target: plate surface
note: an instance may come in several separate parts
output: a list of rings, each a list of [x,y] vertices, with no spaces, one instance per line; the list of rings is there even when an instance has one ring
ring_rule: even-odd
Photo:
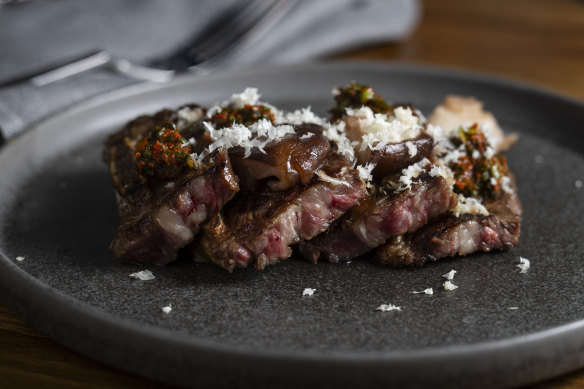
[[[368,384],[381,387],[389,384],[503,386],[526,384],[584,366],[584,226],[584,145],[579,137],[584,124],[584,106],[577,102],[498,79],[427,68],[372,64],[344,63],[230,72],[203,78],[182,78],[165,85],[142,85],[100,96],[44,121],[0,151],[0,292],[18,313],[52,338],[88,356],[135,373],[174,384],[258,387],[290,387],[300,384],[340,387]],[[506,156],[516,176],[525,212],[519,246],[511,251],[448,259],[416,269],[391,269],[366,258],[342,265],[310,264],[296,258],[261,271],[241,269],[231,274],[212,266],[179,261],[166,266],[143,267],[118,261],[107,248],[117,228],[116,206],[106,167],[100,160],[104,137],[137,115],[190,102],[208,104],[225,99],[248,86],[259,87],[263,99],[285,110],[309,106],[323,116],[332,105],[331,88],[354,80],[372,85],[376,91],[395,102],[413,103],[426,115],[448,94],[472,95],[483,101],[507,132],[519,133],[519,141]],[[144,268],[152,270],[156,278],[148,282],[131,279],[129,274]],[[456,269],[455,291],[444,291],[442,275]],[[516,266],[520,256],[531,260],[531,268],[523,275]],[[401,311],[382,312],[374,309],[385,302],[401,306]],[[433,296],[411,293],[433,287]],[[301,295],[306,287],[317,289],[312,297]],[[170,315],[162,312],[161,307],[172,304]]]

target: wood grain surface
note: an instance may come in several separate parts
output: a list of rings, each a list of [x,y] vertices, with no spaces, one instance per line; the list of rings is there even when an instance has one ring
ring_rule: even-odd
[[[408,39],[400,43],[382,44],[335,55],[331,59],[360,59],[425,64],[474,71],[518,80],[584,101],[584,1],[565,0],[428,0],[424,2],[424,10],[420,25]],[[81,387],[96,388],[162,388],[166,386],[125,373],[82,356],[54,342],[30,327],[14,315],[0,300],[0,388],[77,388]],[[584,388],[584,369],[534,385],[533,389],[556,388],[569,389]]]

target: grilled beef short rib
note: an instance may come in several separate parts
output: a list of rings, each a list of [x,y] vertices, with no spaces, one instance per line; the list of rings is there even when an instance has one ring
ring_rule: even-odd
[[[327,229],[331,223],[368,195],[364,184],[356,170],[352,169],[346,159],[332,152],[323,165],[308,184],[296,186],[286,191],[274,191],[267,187],[252,193],[241,193],[208,223],[204,227],[199,239],[193,245],[193,254],[196,261],[210,261],[230,271],[237,267],[245,267],[252,263],[259,269],[287,258],[292,254],[291,245],[313,237]]]
[[[202,223],[206,221],[239,191],[238,180],[232,169],[227,152],[223,149],[218,150],[204,159],[201,168],[190,170],[174,181],[147,182],[137,171],[135,164],[136,145],[154,128],[176,118],[176,111],[164,110],[152,116],[142,116],[128,123],[123,129],[109,137],[106,141],[104,159],[109,166],[110,174],[116,192],[120,225],[111,246],[115,256],[134,262],[149,262],[166,263],[175,259],[179,249],[190,243]]]
[[[120,199],[120,207],[126,208],[117,233],[111,245],[115,255],[133,262],[149,262],[166,263],[175,259],[179,249],[188,245],[199,231],[200,226],[208,220],[230,200],[239,189],[237,178],[233,172],[226,151],[222,149],[215,152],[205,159],[201,169],[191,171],[175,181],[153,190],[143,192],[144,196],[140,201],[130,204]]]
[[[103,160],[108,165],[111,180],[117,195],[121,196],[126,202],[132,204],[138,201],[144,196],[145,182],[143,177],[138,174],[135,164],[135,156],[137,144],[145,138],[151,130],[168,122],[176,119],[176,111],[165,109],[158,112],[154,115],[142,115],[131,121],[119,131],[109,136],[106,141],[103,153]],[[124,211],[123,207],[120,211]]]
[[[415,230],[425,224],[430,220],[444,213],[454,205],[455,197],[450,186],[444,178],[425,173],[409,189],[397,192],[388,187],[378,191],[351,210],[330,229],[311,240],[301,243],[299,248],[304,258],[312,262],[322,258],[330,262],[347,262],[372,250],[391,238]]]
[[[521,208],[513,179],[512,189],[496,199],[483,202],[490,214],[486,216],[465,214],[457,217],[450,212],[456,202],[456,196],[445,178],[424,173],[408,189],[396,191],[391,183],[398,178],[397,172],[431,155],[435,140],[424,132],[412,139],[386,145],[379,150],[356,150],[357,162],[362,165],[373,164],[374,187],[369,195],[362,179],[349,162],[335,152],[336,148],[325,136],[322,127],[314,124],[293,125],[294,131],[259,148],[248,149],[236,146],[229,149],[219,148],[209,154],[206,150],[214,141],[203,123],[205,109],[193,104],[174,110],[165,109],[151,116],[140,116],[107,139],[103,157],[109,169],[117,200],[120,225],[111,247],[116,256],[134,262],[167,263],[175,259],[179,251],[190,244],[188,251],[196,261],[214,263],[228,270],[252,265],[259,269],[292,256],[292,245],[297,244],[302,256],[315,263],[319,258],[332,262],[346,262],[376,249],[375,257],[394,266],[419,265],[445,257],[475,252],[506,249],[517,245],[520,231]],[[138,173],[135,163],[136,152],[149,132],[168,122],[176,122],[182,137],[192,140],[192,152],[206,154],[201,164],[189,169],[174,180],[145,179]],[[201,111],[197,115],[186,112],[188,120],[179,111],[184,108]]]
[[[385,244],[377,249],[376,256],[380,261],[397,267],[402,266],[420,266],[429,261],[435,261],[442,258],[458,255],[464,256],[479,251],[488,252],[494,250],[502,250],[514,247],[518,244],[520,229],[521,206],[518,199],[514,180],[512,180],[512,191],[504,193],[496,199],[484,201],[484,205],[489,212],[488,216],[464,214],[457,217],[450,213],[444,215],[412,233],[396,236]]]

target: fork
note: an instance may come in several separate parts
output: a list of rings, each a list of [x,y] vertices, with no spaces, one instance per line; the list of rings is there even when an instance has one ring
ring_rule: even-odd
[[[94,50],[79,57],[63,61],[38,71],[0,82],[0,88],[24,82],[29,82],[36,86],[42,86],[98,68],[106,67],[118,73],[140,80],[159,82],[167,82],[180,73],[192,72],[198,74],[207,74],[222,64],[237,49],[243,49],[255,43],[283,18],[296,2],[296,0],[251,0],[247,1],[239,1],[232,7],[222,13],[209,24],[187,44],[168,57],[152,61],[148,65],[136,64],[126,59],[115,56],[104,50]]]

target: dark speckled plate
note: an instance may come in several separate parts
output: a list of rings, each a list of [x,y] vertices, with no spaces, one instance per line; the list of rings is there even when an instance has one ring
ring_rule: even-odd
[[[581,135],[584,124],[583,104],[505,81],[426,68],[355,64],[325,64],[223,73],[202,79],[183,78],[166,85],[142,85],[95,98],[43,122],[0,151],[0,287],[3,299],[32,324],[56,340],[84,354],[129,371],[169,383],[206,386],[293,387],[302,384],[336,387],[362,385],[385,387],[390,384],[481,386],[505,386],[527,384],[584,366],[584,187],[584,144]],[[507,131],[519,133],[520,140],[507,156],[516,175],[525,210],[520,245],[511,251],[449,259],[420,268],[396,270],[365,259],[342,265],[289,260],[260,272],[249,268],[230,274],[216,267],[180,261],[164,267],[150,266],[156,278],[150,281],[136,281],[128,275],[144,268],[116,260],[108,248],[117,226],[115,199],[106,169],[100,158],[103,138],[136,115],[193,101],[208,105],[248,86],[259,87],[265,100],[287,109],[310,106],[323,116],[332,103],[331,88],[354,80],[372,84],[379,93],[397,102],[412,102],[426,114],[448,94],[472,95],[484,101]],[[455,291],[444,291],[442,274],[456,269]],[[520,255],[531,260],[531,268],[523,275],[517,267]],[[396,304],[402,311],[381,312],[375,308],[384,303]],[[433,296],[411,293],[433,287]],[[302,296],[305,288],[317,289],[312,297]],[[160,307],[172,305],[170,314],[163,313]]]

